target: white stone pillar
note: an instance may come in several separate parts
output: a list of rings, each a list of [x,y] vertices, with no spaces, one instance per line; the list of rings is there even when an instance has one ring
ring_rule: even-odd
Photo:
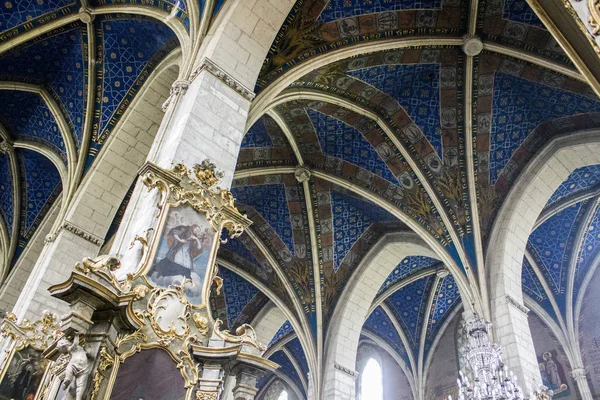
[[[162,168],[169,169],[175,164],[182,163],[189,169],[207,159],[216,165],[217,170],[224,172],[224,177],[218,185],[222,188],[229,188],[233,179],[238,153],[245,130],[249,107],[254,94],[227,74],[210,60],[205,59],[193,73],[189,82],[179,81],[175,83],[166,113],[147,160]],[[121,277],[134,271],[142,256],[140,244],[131,246],[136,235],[141,235],[152,226],[157,215],[158,191],[149,192],[144,184],[138,181],[110,253],[119,256],[122,266],[117,275]]]
[[[344,367],[334,362],[326,367],[324,386],[322,397],[324,399],[349,400],[356,400],[356,380],[359,376],[358,372]]]
[[[538,390],[542,382],[527,316],[529,310],[516,299],[507,295],[505,297],[496,297],[492,323],[493,333],[493,340],[501,345],[503,360],[510,370],[517,376],[518,383],[527,397],[533,392]]]
[[[577,384],[580,396],[582,400],[592,400],[593,398],[587,379],[586,374],[585,368],[581,367],[579,368],[575,368],[571,371],[571,375],[574,380]]]

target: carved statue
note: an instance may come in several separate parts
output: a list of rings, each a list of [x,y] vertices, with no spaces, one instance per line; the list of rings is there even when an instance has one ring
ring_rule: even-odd
[[[84,395],[87,388],[88,380],[91,373],[92,363],[83,347],[79,343],[79,334],[76,334],[72,342],[65,336],[59,339],[56,348],[60,353],[69,355],[70,359],[66,367],[65,376],[63,383],[64,387],[67,392],[63,400],[83,400]]]

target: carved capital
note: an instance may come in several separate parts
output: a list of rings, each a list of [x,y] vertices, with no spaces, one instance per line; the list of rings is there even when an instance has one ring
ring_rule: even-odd
[[[354,371],[343,366],[337,363],[334,363],[334,368],[354,378],[357,378],[359,374],[357,371]]]
[[[204,70],[210,73],[235,91],[247,100],[252,101],[256,95],[253,91],[249,89],[232,77],[210,59],[206,58],[201,61],[199,66],[194,70],[190,77],[191,82]]]
[[[48,234],[47,234],[44,240],[44,244],[48,244],[52,243],[56,240],[57,236],[55,233],[50,233]]]
[[[100,246],[103,244],[103,239],[102,239],[67,221],[65,221],[61,226],[60,230],[65,230],[72,233],[77,236],[95,245]]]
[[[311,176],[310,170],[308,168],[301,166],[297,166],[295,172],[295,177],[300,184],[309,180]]]
[[[571,375],[573,379],[577,381],[582,379],[585,380],[586,378],[586,372],[585,368],[576,368],[571,371]]]
[[[189,87],[190,82],[186,80],[176,80],[172,85],[170,89],[170,94],[166,101],[162,104],[162,109],[164,113],[172,103],[177,96],[184,95],[187,91]]]
[[[505,297],[508,303],[509,304],[520,311],[526,315],[528,314],[530,310],[528,308],[521,304],[515,299],[511,296],[510,295],[506,295]]]

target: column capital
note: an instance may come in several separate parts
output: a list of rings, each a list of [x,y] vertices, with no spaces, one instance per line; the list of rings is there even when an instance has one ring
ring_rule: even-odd
[[[175,98],[186,93],[189,87],[190,82],[186,80],[176,80],[172,85],[170,89],[170,94],[166,101],[162,104],[162,108],[163,112],[166,112],[168,108],[173,102]]]
[[[509,304],[527,316],[530,310],[510,295],[506,295],[505,297],[508,303]]]
[[[213,61],[208,58],[204,58],[196,68],[195,68],[190,77],[190,81],[192,81],[204,70],[210,73],[235,91],[247,100],[252,101],[256,95],[253,91],[245,86],[230,75]]]
[[[9,155],[10,154],[14,151],[14,149],[13,145],[9,142],[5,140],[1,142],[0,143],[0,153]]]
[[[586,379],[586,372],[585,368],[581,367],[579,368],[574,368],[571,372],[571,377],[575,380],[577,381],[582,379]]]

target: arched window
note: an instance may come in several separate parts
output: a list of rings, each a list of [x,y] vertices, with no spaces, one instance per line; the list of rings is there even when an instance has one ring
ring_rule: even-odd
[[[361,400],[383,400],[383,388],[382,371],[380,363],[375,358],[370,358],[367,362],[361,374],[360,397]]]
[[[277,400],[288,400],[288,394],[286,390],[282,390]]]

